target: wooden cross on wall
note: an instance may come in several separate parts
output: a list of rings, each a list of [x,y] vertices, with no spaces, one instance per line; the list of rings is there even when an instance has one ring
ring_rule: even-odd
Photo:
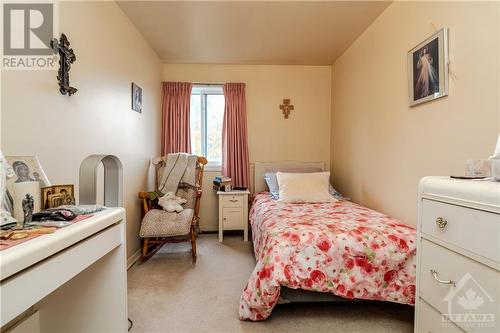
[[[290,103],[290,99],[283,99],[283,103],[284,104],[280,105],[280,109],[281,109],[285,119],[288,119],[290,114],[291,110],[294,110],[294,105],[291,105]]]

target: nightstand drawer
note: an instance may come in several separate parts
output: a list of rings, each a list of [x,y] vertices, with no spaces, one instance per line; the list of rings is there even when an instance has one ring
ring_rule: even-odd
[[[242,229],[243,227],[243,217],[244,213],[242,208],[223,208],[222,212],[223,214],[223,226],[225,230],[238,229]]]
[[[481,313],[494,314],[497,319],[500,315],[500,308],[497,303],[500,298],[500,281],[497,271],[482,264],[427,240],[423,239],[420,245],[419,251],[421,251],[419,295],[431,305],[442,313],[448,313],[448,298],[452,307],[452,314],[468,313],[457,301],[461,298],[468,298],[466,293],[472,290],[477,297],[481,297],[483,301],[479,309]],[[459,322],[457,326],[461,326]]]
[[[223,207],[243,207],[243,201],[244,196],[238,195],[223,195],[222,198],[222,203]]]
[[[500,233],[500,215],[483,211],[439,202],[431,200],[423,199],[422,232],[459,247],[497,262],[500,262],[500,242],[498,241]],[[477,237],[479,232],[482,237]]]

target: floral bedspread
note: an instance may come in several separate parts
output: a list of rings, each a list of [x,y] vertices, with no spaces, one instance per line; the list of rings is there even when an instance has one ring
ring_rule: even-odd
[[[264,320],[269,316],[280,295],[280,286],[323,292],[329,292],[341,297],[363,299],[388,301],[414,305],[416,264],[416,233],[415,229],[383,214],[345,200],[339,200],[332,203],[300,204],[290,204],[280,203],[272,199],[268,193],[259,193],[254,199],[250,214],[254,248],[257,264],[241,296],[239,314],[241,320]]]

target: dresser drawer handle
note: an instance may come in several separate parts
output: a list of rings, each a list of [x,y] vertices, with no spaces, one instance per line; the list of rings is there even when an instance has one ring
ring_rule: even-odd
[[[447,220],[441,217],[438,217],[435,222],[436,222],[436,224],[439,228],[443,229],[447,226],[448,222]]]
[[[238,202],[238,200],[236,199],[231,199],[228,201],[233,202]]]
[[[456,283],[454,281],[450,280],[442,280],[437,277],[438,272],[435,270],[431,269],[430,272],[433,276],[434,279],[438,282],[442,284],[454,285],[452,286],[456,287]]]

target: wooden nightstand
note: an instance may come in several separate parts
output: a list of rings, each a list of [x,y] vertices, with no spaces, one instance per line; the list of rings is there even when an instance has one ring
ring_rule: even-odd
[[[219,197],[219,242],[223,242],[223,230],[244,230],[244,241],[248,241],[248,199],[249,191],[236,191],[226,192],[218,191],[217,193]]]

